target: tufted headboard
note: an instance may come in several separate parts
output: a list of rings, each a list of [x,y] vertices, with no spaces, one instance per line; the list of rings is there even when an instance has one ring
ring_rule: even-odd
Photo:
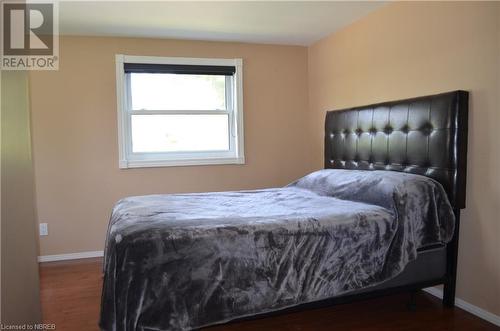
[[[465,208],[466,165],[467,155],[468,93],[464,90],[445,93],[340,110],[327,112],[325,124],[325,168],[400,171],[428,176],[440,182],[447,192],[452,206],[457,209]]]

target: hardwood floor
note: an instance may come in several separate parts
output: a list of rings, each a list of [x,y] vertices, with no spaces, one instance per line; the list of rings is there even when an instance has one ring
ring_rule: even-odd
[[[102,259],[83,259],[81,260],[46,263],[41,263],[40,272],[40,287],[41,295],[42,315],[44,323],[56,323],[56,331],[88,331],[99,330],[97,323],[99,314],[102,282],[101,269],[102,263]]]
[[[242,331],[251,330],[296,331],[357,330],[368,331],[383,330],[426,331],[463,330],[500,331],[500,328],[484,321],[460,309],[443,309],[440,301],[424,292],[417,295],[417,308],[415,312],[408,311],[406,304],[408,299],[408,295],[398,295],[320,309],[316,309],[261,319],[211,327],[206,331]],[[42,263],[40,268],[41,274],[41,289],[42,311],[44,323],[55,323],[57,331],[92,331],[99,330],[97,324],[99,313],[102,280],[101,271],[102,259],[86,259],[68,262]]]

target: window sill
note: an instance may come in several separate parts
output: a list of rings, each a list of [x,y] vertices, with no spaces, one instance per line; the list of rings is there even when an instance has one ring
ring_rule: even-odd
[[[120,160],[119,165],[119,169],[139,168],[162,167],[192,166],[206,165],[210,165],[245,164],[245,160],[244,157],[237,157],[235,158],[215,158],[193,159],[162,160]]]

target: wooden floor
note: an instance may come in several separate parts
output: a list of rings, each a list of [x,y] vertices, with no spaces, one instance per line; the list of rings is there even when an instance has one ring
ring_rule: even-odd
[[[294,331],[359,330],[365,331],[388,330],[442,331],[447,330],[493,330],[500,331],[500,328],[486,322],[460,309],[443,309],[440,301],[422,291],[417,298],[417,310],[413,313],[406,308],[408,295],[399,295],[332,307],[305,311],[250,321],[218,326],[210,328],[206,331],[240,331],[253,330]],[[44,323],[55,323],[57,331],[97,331],[102,280],[101,271],[102,259],[87,259],[69,262],[41,263],[41,295]]]

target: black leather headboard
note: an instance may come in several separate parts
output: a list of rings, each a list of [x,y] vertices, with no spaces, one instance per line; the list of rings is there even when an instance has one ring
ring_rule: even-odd
[[[465,208],[468,107],[468,92],[456,91],[446,93],[403,100],[387,102],[371,105],[327,112],[325,124],[325,168],[369,170],[382,170],[401,171],[428,176],[440,182],[447,192],[453,208]]]

